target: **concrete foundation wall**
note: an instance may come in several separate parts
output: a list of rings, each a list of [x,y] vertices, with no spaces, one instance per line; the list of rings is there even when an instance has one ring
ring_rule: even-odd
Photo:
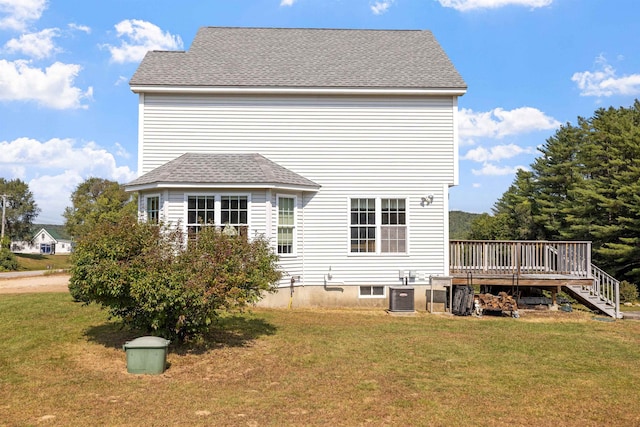
[[[287,308],[291,302],[292,308],[306,308],[319,307],[336,308],[340,307],[389,309],[389,287],[385,286],[385,295],[378,297],[360,297],[359,292],[359,286],[296,286],[291,297],[291,288],[287,287],[280,288],[275,294],[268,294],[256,305],[260,307],[277,308]],[[450,284],[450,278],[433,278],[433,312],[445,312],[446,289]],[[414,290],[415,311],[430,311],[431,291],[430,286],[408,286]]]

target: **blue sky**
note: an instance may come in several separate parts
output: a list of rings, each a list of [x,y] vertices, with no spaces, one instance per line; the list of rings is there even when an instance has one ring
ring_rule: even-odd
[[[93,175],[126,183],[137,175],[137,96],[129,90],[128,83],[146,50],[187,50],[199,26],[303,27],[391,29],[431,29],[469,86],[467,94],[460,98],[460,185],[450,191],[450,209],[487,213],[511,183],[518,167],[527,168],[537,155],[536,148],[552,135],[560,124],[591,116],[598,107],[629,106],[640,93],[640,3],[635,0],[226,0],[120,0],[98,1],[44,0],[0,0],[0,176],[7,179],[20,178],[28,183],[41,210],[37,223],[63,223],[62,212],[70,204],[69,195],[80,182]]]

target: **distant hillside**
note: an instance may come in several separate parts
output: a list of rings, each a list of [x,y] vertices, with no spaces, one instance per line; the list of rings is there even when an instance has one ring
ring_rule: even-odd
[[[64,225],[48,224],[32,224],[32,234],[37,233],[41,228],[45,228],[52,231],[57,233],[60,238],[68,240],[71,240],[71,238],[65,229]]]
[[[470,231],[472,222],[481,214],[464,212],[462,211],[449,211],[449,239],[466,239]]]

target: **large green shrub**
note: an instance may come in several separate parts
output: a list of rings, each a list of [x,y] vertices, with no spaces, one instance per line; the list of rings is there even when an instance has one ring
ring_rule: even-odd
[[[636,285],[627,281],[622,281],[620,284],[620,300],[623,302],[629,302],[634,303],[638,298],[639,294]]]
[[[13,271],[18,269],[18,262],[16,256],[8,249],[4,247],[0,247],[0,271]]]
[[[208,329],[220,310],[237,309],[258,301],[264,292],[273,292],[281,277],[276,256],[265,239],[257,238],[250,240],[242,236],[229,236],[213,227],[202,227],[197,239],[186,244],[184,236],[180,231],[166,227],[137,222],[133,219],[126,218],[118,224],[102,222],[94,230],[79,241],[72,256],[72,267],[69,289],[74,299],[88,303],[95,302],[109,309],[110,314],[121,319],[127,325],[170,339],[184,341],[199,337]]]

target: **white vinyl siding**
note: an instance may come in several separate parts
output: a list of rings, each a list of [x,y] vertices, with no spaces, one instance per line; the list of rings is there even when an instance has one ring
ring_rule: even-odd
[[[421,278],[430,275],[447,275],[445,261],[448,238],[445,233],[448,217],[447,188],[455,182],[455,151],[453,122],[457,106],[453,97],[434,97],[242,96],[171,95],[145,94],[142,120],[141,173],[145,173],[187,152],[227,153],[232,152],[255,152],[319,184],[320,191],[299,193],[296,243],[297,259],[283,257],[280,265],[291,275],[302,275],[301,281],[307,284],[321,284],[330,267],[335,281],[357,285],[395,285],[398,281],[398,270],[416,270]],[[406,224],[407,241],[405,250],[371,257],[350,254],[349,199],[356,196],[361,198],[390,199],[403,198],[411,215]],[[250,224],[252,231],[269,236],[277,249],[277,195],[267,195],[267,190],[251,190]],[[184,194],[194,192],[188,189],[171,189],[168,195],[167,216],[176,223],[183,214]],[[434,194],[433,204],[423,205],[420,199],[429,194]]]

